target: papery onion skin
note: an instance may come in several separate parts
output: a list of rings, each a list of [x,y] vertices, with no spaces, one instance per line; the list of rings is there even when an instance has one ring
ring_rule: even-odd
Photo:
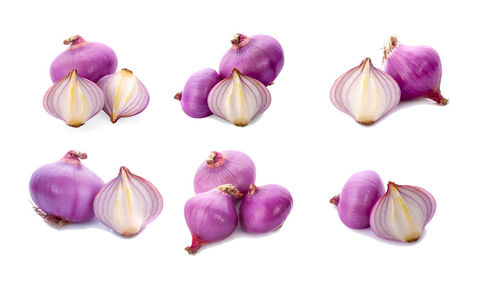
[[[65,78],[58,81],[49,88],[45,94],[43,100],[43,104],[44,108],[49,114],[66,122],[66,124],[72,127],[80,127],[89,119],[98,114],[104,105],[104,94],[97,84],[83,77],[80,77],[74,68]]]
[[[208,104],[211,112],[223,119],[236,125],[242,127],[246,126],[251,120],[265,111],[269,106],[271,102],[271,96],[268,90],[262,83],[255,79],[244,75],[235,69],[230,77],[223,80],[213,87],[208,96]]]
[[[419,239],[423,230],[432,218],[436,210],[436,202],[433,196],[429,192],[422,188],[416,186],[402,185],[398,185],[393,182],[389,182],[386,193],[379,199],[372,209],[370,216],[370,227],[376,235],[384,239],[407,242],[413,242]]]
[[[211,115],[212,113],[208,105],[208,96],[211,90],[221,79],[218,73],[214,69],[206,68],[192,74],[187,81],[182,92],[180,92],[175,95],[175,99],[179,100],[184,113],[193,118],[203,118]]]
[[[233,203],[232,198],[240,198],[242,195],[233,185],[227,184],[196,195],[192,197],[186,202],[184,210],[185,219],[192,236],[192,245],[184,249],[190,254],[194,254],[198,251],[200,247],[208,243],[216,242],[224,239],[231,235],[235,230],[238,224],[238,218],[236,210]]]
[[[373,66],[370,58],[365,58],[360,65],[351,69],[336,79],[330,91],[330,99],[336,108],[352,117],[359,123],[369,125],[373,123],[385,115],[399,103],[400,99],[400,90],[396,81],[389,75]]]
[[[252,185],[249,192],[245,196],[242,201],[239,208],[239,216],[242,227],[246,232],[253,233],[265,233],[279,229],[283,224],[291,211],[293,204],[293,200],[289,191],[280,185],[270,184],[269,185],[259,186]]]
[[[96,196],[93,204],[93,208],[97,219],[110,228],[119,234],[125,237],[132,237],[142,231],[144,227],[156,219],[161,212],[163,207],[163,199],[160,193],[153,184],[141,177],[133,174],[125,167],[121,167],[118,176],[114,179],[105,184]]]
[[[284,64],[284,53],[282,47],[276,39],[267,35],[255,35],[248,37],[242,34],[236,34],[231,41],[233,45],[226,53],[221,60],[219,70],[220,75],[223,79],[231,76],[233,69],[237,69],[243,74],[254,78],[258,80],[266,86],[272,84],[282,69]]]
[[[112,123],[116,123],[117,120],[123,117],[128,117],[136,115],[142,112],[148,106],[150,97],[147,89],[141,81],[129,70],[124,68],[122,70],[110,75],[101,78],[97,83],[102,90],[105,96],[105,101],[103,109],[110,117]]]
[[[255,164],[249,156],[242,152],[234,150],[229,150],[220,152],[212,151],[208,157],[208,159],[199,166],[194,178],[194,187],[195,193],[201,193],[225,184],[231,184],[236,187],[237,190],[243,194],[247,193],[250,187],[250,185],[255,183],[256,175],[256,171]]]
[[[67,45],[71,44],[69,48],[56,57],[52,63],[50,69],[50,75],[53,82],[55,82],[63,78],[73,69],[77,69],[80,75],[96,83],[101,77],[115,72],[118,64],[117,57],[114,51],[108,46],[104,44],[95,42],[87,42],[80,35],[75,35],[65,40],[63,44]]]
[[[29,188],[32,199],[34,203],[39,210],[43,211],[42,215],[47,222],[53,222],[62,226],[66,222],[82,222],[87,221],[94,217],[93,207],[92,207],[95,196],[104,184],[100,177],[90,170],[81,164],[80,159],[87,159],[87,154],[71,150],[62,159],[53,163],[45,165],[37,169],[32,175],[30,181]]]
[[[411,100],[421,98],[429,98],[441,105],[446,105],[449,101],[443,97],[440,90],[440,86],[442,74],[442,67],[439,55],[433,48],[426,46],[409,46],[398,43],[397,37],[391,36],[389,44],[385,49],[384,59],[385,63],[385,71],[394,78],[400,87],[401,91],[401,100]]]
[[[377,201],[384,193],[384,186],[380,177],[376,172],[368,170],[359,172],[351,176],[345,184],[340,194],[331,199],[331,202],[337,206],[339,216],[342,222],[347,226],[354,229],[359,229],[368,228],[370,225],[370,217],[371,209]]]

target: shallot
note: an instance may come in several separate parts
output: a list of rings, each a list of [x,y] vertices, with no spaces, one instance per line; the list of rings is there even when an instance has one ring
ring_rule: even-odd
[[[122,70],[102,78],[97,83],[103,91],[105,98],[103,109],[110,117],[112,122],[115,123],[120,118],[133,116],[142,112],[147,106],[149,102],[149,94],[146,88],[140,80],[129,69],[122,69]]]
[[[88,120],[100,112],[104,105],[104,94],[97,84],[83,77],[80,77],[74,68],[65,78],[58,81],[48,89],[43,98],[43,105],[45,109],[49,114],[66,122],[66,124],[72,127],[79,127],[84,124]]]
[[[252,184],[248,193],[243,199],[239,208],[239,217],[243,228],[246,232],[255,233],[263,233],[272,231],[281,227],[291,211],[293,203],[292,197],[289,191],[285,188],[279,185],[271,184],[258,187]]]
[[[389,182],[386,193],[378,200],[371,210],[370,219],[370,226],[374,233],[380,237],[386,239],[407,242],[412,242],[419,239],[425,226],[432,218],[436,209],[436,202],[433,196],[429,192],[422,188],[416,186],[398,185],[393,182]]]
[[[420,98],[429,98],[441,105],[446,105],[449,101],[442,96],[440,88],[442,73],[442,65],[437,51],[430,47],[426,46],[410,46],[399,43],[396,37],[392,36],[384,51],[385,71],[395,79],[401,90],[401,100],[410,100]]]
[[[348,227],[356,229],[368,228],[370,225],[370,213],[372,208],[377,201],[384,193],[384,187],[380,177],[375,171],[361,171],[350,177],[343,187],[342,192],[337,196],[331,199],[331,202],[337,206],[339,216],[342,222]]]
[[[133,174],[125,167],[121,167],[118,176],[104,185],[95,198],[93,208],[97,219],[107,226],[111,228],[119,234],[125,237],[130,237],[139,233],[144,227],[155,219],[160,213],[163,207],[163,200],[161,195],[154,185],[145,179]]]
[[[231,184],[239,191],[243,194],[247,193],[251,184],[255,183],[256,175],[256,170],[255,165],[249,156],[242,152],[234,150],[229,150],[220,152],[212,151],[208,157],[208,159],[199,166],[194,178],[194,187],[195,193],[201,193],[212,189],[220,185]]]
[[[36,206],[35,210],[43,217],[45,221],[56,226],[61,226],[69,222],[83,222],[89,220],[94,217],[93,204],[95,196],[104,184],[100,177],[90,170],[81,164],[80,159],[87,159],[87,154],[71,150],[60,160],[50,164],[40,167],[32,174],[29,186],[31,196],[33,201]]]
[[[256,35],[249,37],[242,34],[236,34],[231,41],[232,46],[223,57],[220,63],[219,71],[220,75],[223,79],[231,76],[235,68],[245,75],[256,79],[266,86],[272,84],[282,69],[284,64],[284,55],[283,50],[279,42],[273,37],[266,35]]]
[[[224,239],[231,235],[235,230],[238,224],[238,219],[236,210],[233,203],[232,198],[240,198],[243,194],[238,191],[234,186],[228,184],[220,186],[211,190],[195,195],[186,202],[184,211],[186,222],[192,236],[192,244],[184,249],[190,254],[194,254],[205,244],[219,241]]]
[[[256,79],[244,75],[234,68],[230,77],[223,80],[214,86],[210,92],[208,98],[208,105],[210,109],[214,114],[227,121],[232,123],[237,126],[246,126],[251,120],[265,111],[269,106],[271,102],[271,95],[265,86]]]
[[[332,102],[336,108],[352,117],[359,123],[369,125],[375,122],[391,110],[399,103],[401,94],[399,86],[391,76],[373,66],[370,58],[365,58],[360,65],[348,71],[339,77],[334,83],[330,91],[330,97]]]
[[[175,98],[181,102],[181,106],[184,112],[189,116],[195,118],[201,118],[206,117],[212,114],[208,105],[208,96],[212,88],[221,80],[219,75],[214,69],[206,68],[192,74],[187,81],[182,92],[176,93]]]
[[[69,48],[55,58],[50,67],[50,75],[53,82],[55,82],[65,77],[71,70],[76,69],[81,76],[94,82],[97,82],[101,77],[115,72],[117,67],[118,62],[115,52],[108,46],[104,44],[95,42],[89,42],[85,40],[79,35],[75,35],[63,41],[65,45],[70,45]]]

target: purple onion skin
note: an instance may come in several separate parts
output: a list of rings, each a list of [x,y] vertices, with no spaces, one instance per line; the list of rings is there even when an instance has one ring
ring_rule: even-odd
[[[187,81],[182,92],[176,95],[175,98],[181,101],[181,105],[184,112],[189,116],[195,118],[203,118],[211,115],[212,113],[209,108],[207,100],[208,100],[208,95],[213,87],[221,80],[220,76],[214,69],[206,68],[194,73]]]
[[[53,82],[55,82],[67,76],[71,70],[76,69],[79,75],[88,79],[95,83],[104,76],[115,73],[118,63],[116,54],[111,48],[104,44],[95,42],[87,42],[82,37],[77,35],[65,41],[65,45],[71,43],[70,47],[55,58],[50,67],[50,75]]]
[[[358,229],[368,228],[370,225],[369,221],[371,210],[379,198],[383,196],[385,192],[384,185],[380,177],[376,172],[367,170],[359,172],[350,177],[344,186],[340,195],[333,198],[331,202],[337,205],[339,216],[342,222],[347,226],[351,228]]]
[[[250,187],[250,185],[255,183],[256,175],[256,170],[255,165],[249,156],[242,152],[234,150],[219,152],[213,152],[215,156],[211,164],[205,162],[200,165],[195,175],[194,182],[194,187],[195,193],[199,193],[207,191],[224,184],[231,184],[237,188],[242,194],[246,194]]]
[[[72,222],[83,222],[89,220],[94,217],[93,206],[94,199],[99,190],[103,187],[104,183],[101,178],[81,164],[79,159],[69,153],[59,161],[38,168],[32,175],[29,186],[32,199],[36,206],[48,215]]]
[[[223,240],[232,234],[235,230],[238,224],[238,216],[232,200],[231,195],[221,192],[218,187],[211,190],[195,195],[188,200],[185,205],[184,212],[187,225],[192,235],[193,241],[191,247],[186,249],[192,250],[190,253],[195,253],[199,248],[205,244]]]
[[[401,90],[401,100],[411,100],[421,98],[429,98],[442,105],[446,105],[447,101],[441,94],[440,87],[442,73],[442,68],[440,58],[438,54],[433,48],[426,46],[409,46],[401,44],[397,44],[387,56],[385,64],[385,71],[396,80]]]
[[[246,232],[253,233],[266,233],[280,228],[283,224],[291,211],[293,204],[293,200],[289,191],[285,188],[279,185],[270,184],[268,185],[260,186],[252,194],[252,189],[243,199],[239,208],[239,216],[242,227]]]
[[[245,75],[257,79],[266,86],[272,84],[282,69],[284,64],[284,53],[282,48],[278,41],[272,37],[267,35],[256,35],[249,37],[242,34],[237,34],[232,41],[233,45],[226,53],[221,60],[219,68],[219,72],[222,79],[229,78],[235,68]]]

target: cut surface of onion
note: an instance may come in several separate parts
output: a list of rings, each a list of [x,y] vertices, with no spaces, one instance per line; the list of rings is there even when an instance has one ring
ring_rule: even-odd
[[[161,195],[153,184],[141,177],[134,175],[126,167],[121,167],[119,175],[114,179],[107,183],[98,193],[94,201],[94,212],[99,221],[111,228],[121,235],[127,237],[133,236],[140,232],[144,227],[155,219],[161,212],[163,205],[163,200]]]
[[[265,111],[269,106],[271,102],[271,95],[265,86],[258,80],[242,74],[236,69],[234,69],[231,76],[223,80],[213,87],[208,97],[208,104],[211,111],[218,116],[238,126],[246,126],[252,119]]]
[[[410,242],[415,241],[419,239],[425,226],[432,218],[436,209],[436,203],[434,197],[428,192],[420,187],[405,185],[398,185],[393,182],[389,182],[387,191],[384,196],[379,199],[371,211],[370,220],[370,226],[375,233],[380,237],[391,240]]]
[[[338,78],[333,85],[330,92],[330,98],[335,107],[341,111],[351,116],[359,123],[368,125],[375,122],[399,103],[401,94],[400,89],[397,83],[392,77],[373,66],[370,59],[366,57],[360,65],[348,71]]]
[[[89,119],[97,114],[102,108],[104,104],[104,95],[98,85],[91,81],[78,75],[76,70],[72,70],[66,77],[58,81],[46,91],[43,101],[43,105],[46,111],[53,116],[66,122],[68,126],[77,127],[83,125]]]

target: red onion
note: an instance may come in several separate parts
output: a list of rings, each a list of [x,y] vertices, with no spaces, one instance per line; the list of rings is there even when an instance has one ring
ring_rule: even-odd
[[[122,70],[110,75],[105,76],[98,81],[98,84],[101,88],[105,97],[103,109],[110,117],[113,124],[120,118],[125,117],[130,117],[141,113],[147,106],[149,102],[149,94],[146,88],[140,80],[129,69],[122,69]]]
[[[426,46],[410,46],[399,44],[397,38],[393,36],[390,39],[389,44],[385,49],[384,57],[385,65],[385,71],[394,78],[399,85],[401,90],[401,100],[410,100],[420,98],[429,98],[435,101],[441,105],[445,105],[449,102],[441,94],[440,87],[442,72],[441,62],[438,54],[433,48]]]
[[[93,202],[96,195],[104,183],[96,174],[81,164],[80,159],[86,159],[88,155],[75,151],[69,151],[61,160],[38,168],[32,175],[29,186],[32,199],[36,206],[35,210],[49,223],[59,226],[66,224],[68,222],[81,222],[86,221],[94,217],[93,206]]]
[[[161,195],[153,184],[141,177],[133,174],[125,167],[121,167],[118,176],[104,185],[95,198],[93,205],[94,211],[97,219],[107,226],[111,228],[119,234],[126,237],[130,237],[135,235],[141,231],[144,227],[155,219],[160,213],[163,207],[163,200]]]
[[[422,188],[414,186],[402,185],[398,185],[393,182],[389,182],[386,193],[379,199],[373,207],[370,216],[370,226],[374,233],[380,237],[385,239],[408,242],[412,242],[419,239],[423,230],[426,225],[432,218],[436,209],[436,202],[433,196],[429,192]]]
[[[244,230],[251,233],[263,233],[275,230],[281,227],[292,209],[293,201],[290,192],[285,188],[281,186],[272,184],[258,187],[252,184],[248,193],[243,199],[239,208],[239,217]]]
[[[351,69],[336,79],[330,91],[330,99],[336,108],[354,118],[359,123],[368,125],[373,123],[383,116],[396,106],[400,100],[400,90],[398,85],[392,77],[381,70],[375,68],[369,58],[365,58],[360,65]]]
[[[221,80],[219,75],[215,70],[208,68],[199,71],[190,76],[185,85],[183,91],[176,94],[174,99],[181,101],[181,106],[184,112],[189,116],[195,118],[201,118],[206,117],[212,114],[209,108],[207,100],[208,100],[208,96],[212,88]]]
[[[66,77],[53,84],[46,92],[43,99],[43,105],[45,109],[49,114],[66,122],[67,125],[74,127],[80,127],[89,119],[96,115],[103,108],[105,100],[105,95],[97,84],[89,80],[78,75],[77,71],[74,68]]]
[[[384,193],[384,187],[380,176],[375,172],[367,170],[359,172],[350,177],[343,187],[342,192],[337,196],[331,199],[331,202],[337,206],[340,219],[348,227],[356,229],[368,228],[370,226],[370,222],[369,222],[371,209],[377,201]]]
[[[85,41],[81,36],[76,35],[69,38],[64,41],[65,46],[70,44],[70,47],[55,58],[50,67],[50,73],[52,81],[55,82],[67,76],[71,70],[76,69],[80,75],[96,83],[103,76],[114,73],[116,71],[118,62],[115,52],[109,47],[101,43]]]
[[[221,78],[226,78],[231,76],[233,69],[237,69],[243,74],[254,78],[258,80],[266,86],[272,84],[282,69],[284,64],[284,55],[282,47],[277,40],[270,36],[266,35],[256,35],[249,37],[242,34],[236,34],[230,42],[234,45],[226,52],[221,61],[219,71]]]
[[[199,193],[207,191],[224,184],[232,184],[239,191],[243,194],[247,193],[251,184],[255,183],[256,173],[255,165],[248,155],[242,152],[233,150],[220,152],[212,151],[206,161],[200,165],[195,175],[194,182],[194,187],[195,193]]]
[[[192,237],[192,244],[184,249],[190,254],[196,253],[200,247],[206,244],[222,240],[226,238],[234,232],[238,224],[238,220],[237,213],[231,197],[238,198],[243,196],[233,185],[223,185],[209,191],[198,194],[188,200],[185,205],[184,211],[186,222],[191,233]]]
[[[208,105],[211,111],[219,117],[240,127],[246,126],[252,119],[261,114],[270,106],[271,100],[271,95],[265,86],[258,80],[242,74],[235,68],[232,73],[231,77],[224,79],[212,88],[208,96]]]

